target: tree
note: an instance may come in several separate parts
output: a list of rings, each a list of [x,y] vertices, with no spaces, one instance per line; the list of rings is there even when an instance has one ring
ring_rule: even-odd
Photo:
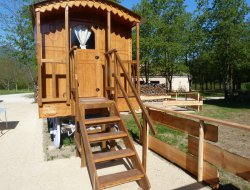
[[[225,97],[233,96],[233,89],[234,77],[240,69],[242,67],[242,63],[244,63],[247,56],[244,50],[246,45],[244,41],[249,33],[247,35],[247,29],[245,23],[245,17],[248,12],[248,8],[245,0],[230,0],[224,1],[214,0],[212,6],[211,19],[210,21],[212,26],[213,44],[216,52],[215,59],[224,72],[223,79],[225,93]]]
[[[142,16],[146,23],[141,25],[141,35],[140,33],[141,41],[141,61],[144,74],[146,78],[146,82],[148,82],[148,78],[150,74],[160,74],[166,77],[168,86],[171,91],[171,83],[173,74],[181,73],[185,70],[182,64],[185,56],[185,35],[187,23],[190,15],[186,13],[184,5],[184,0],[153,0],[149,1],[145,0],[142,0],[140,4],[136,5],[133,10]]]
[[[0,18],[2,22],[1,25],[0,30],[2,30],[5,35],[0,38],[1,42],[4,46],[9,47],[9,51],[7,53],[18,61],[19,64],[23,65],[26,70],[26,72],[30,78],[30,81],[32,81],[35,88],[36,80],[34,69],[36,69],[35,48],[34,35],[31,16],[28,5],[31,3],[27,1],[15,0],[11,1],[13,2],[1,2],[0,5],[1,9]]]

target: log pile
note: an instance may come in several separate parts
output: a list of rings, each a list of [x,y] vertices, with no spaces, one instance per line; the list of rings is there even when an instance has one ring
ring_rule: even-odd
[[[160,95],[166,95],[167,91],[167,88],[165,84],[159,84],[155,85],[149,84],[144,84],[146,85],[141,85],[141,95],[150,96],[155,95],[159,96]]]

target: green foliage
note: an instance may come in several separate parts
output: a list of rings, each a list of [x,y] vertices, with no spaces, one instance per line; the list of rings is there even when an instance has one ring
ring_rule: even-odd
[[[0,28],[0,30],[4,31],[4,35],[0,36],[0,40],[3,47],[8,47],[5,55],[15,59],[18,64],[23,66],[22,68],[26,70],[23,74],[28,76],[30,81],[34,83],[36,78],[35,71],[36,67],[35,60],[35,48],[34,35],[31,16],[29,9],[29,2],[23,1],[14,0],[11,2],[1,2],[0,5],[1,7],[0,18],[2,22]]]
[[[195,83],[199,83],[204,90],[203,83],[223,83],[225,95],[225,97],[232,96],[236,90],[239,90],[242,82],[250,80],[249,73],[250,69],[249,56],[249,22],[245,19],[249,9],[245,0],[232,0],[224,1],[214,0],[212,1],[205,0],[201,1],[198,1],[198,8],[193,19],[193,26],[191,32],[189,58],[188,64]]]
[[[191,17],[192,16],[185,11],[184,0],[163,0],[159,1],[153,0],[149,1],[145,0],[142,0],[140,4],[137,5],[132,9],[136,12],[141,15],[146,22],[141,25],[141,35],[140,33],[142,71],[146,77],[146,81],[150,75],[161,75],[165,76],[169,84],[171,83],[173,74],[187,74],[188,70],[185,64],[183,64],[185,61],[186,50],[187,44],[186,32],[188,29],[188,24],[187,24]],[[171,89],[171,85],[168,88]]]
[[[230,0],[226,1],[216,0],[211,1],[207,0],[197,1],[197,10],[192,14],[185,11],[184,0],[143,0],[132,9],[143,17],[143,23],[141,27],[140,41],[141,45],[141,72],[146,78],[146,83],[150,75],[160,75],[165,76],[170,85],[173,74],[187,74],[192,77],[192,81],[199,84],[205,90],[204,84],[213,83],[223,83],[225,95],[232,95],[234,91],[239,90],[242,82],[250,81],[250,62],[249,23],[245,16],[250,12],[245,0]],[[170,91],[172,86],[169,86]]]
[[[75,138],[67,137],[63,139],[63,144],[64,146],[68,146],[75,145],[74,139]]]

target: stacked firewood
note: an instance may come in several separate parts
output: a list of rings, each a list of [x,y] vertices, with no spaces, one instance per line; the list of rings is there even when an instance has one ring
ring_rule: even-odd
[[[154,85],[150,84],[143,84],[145,85],[141,85],[141,95],[149,96],[156,95],[166,95],[167,91],[167,88],[165,84],[158,84]]]

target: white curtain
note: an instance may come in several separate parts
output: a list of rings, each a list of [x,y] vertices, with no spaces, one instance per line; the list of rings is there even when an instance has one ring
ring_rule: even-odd
[[[74,31],[77,38],[80,44],[81,49],[86,49],[86,47],[87,49],[86,44],[89,39],[91,35],[91,30],[86,27],[87,26],[81,25],[77,25],[79,26],[74,27]]]

